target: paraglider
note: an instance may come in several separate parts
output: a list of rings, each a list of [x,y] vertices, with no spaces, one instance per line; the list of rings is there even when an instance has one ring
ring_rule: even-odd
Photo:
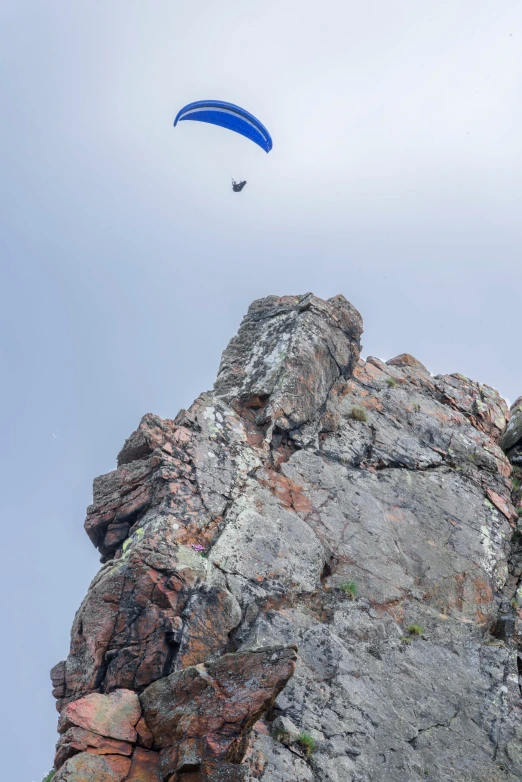
[[[267,129],[258,119],[241,107],[223,101],[213,100],[205,100],[191,103],[182,108],[178,113],[174,122],[175,127],[179,121],[190,120],[204,122],[220,126],[233,131],[248,138],[258,145],[268,153],[272,148],[272,139]]]
[[[216,100],[206,100],[189,103],[179,111],[174,121],[174,127],[181,121],[190,120],[213,124],[235,132],[252,141],[268,153],[272,148],[272,139],[266,127],[253,115],[244,109],[234,104]],[[234,192],[241,192],[247,182],[243,181],[237,183],[232,179],[232,188]]]

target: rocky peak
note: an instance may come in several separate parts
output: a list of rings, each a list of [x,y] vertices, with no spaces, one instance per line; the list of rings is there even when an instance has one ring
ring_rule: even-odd
[[[269,298],[254,302],[223,355],[215,387],[169,421],[148,413],[121,449],[115,471],[96,479],[85,527],[103,562],[74,620],[69,655],[51,673],[60,718],[55,782],[94,779],[104,782],[175,782],[254,780],[265,782],[393,782],[459,780],[514,782],[522,777],[521,673],[522,561],[518,464],[522,464],[521,400],[510,411],[496,390],[456,374],[433,377],[421,362],[405,353],[387,362],[360,359],[361,316],[342,295],[324,301],[310,294]]]
[[[237,336],[232,339],[223,355],[214,389],[215,394],[239,410],[243,407],[256,411],[255,418],[257,424],[270,423],[271,428],[289,432],[315,420],[323,410],[333,384],[340,378],[349,378],[359,357],[362,320],[355,308],[341,295],[324,302],[310,293],[303,296],[269,297],[253,303],[241,325]]]

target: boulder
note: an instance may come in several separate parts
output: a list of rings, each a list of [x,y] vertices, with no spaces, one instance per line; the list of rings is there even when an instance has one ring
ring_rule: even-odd
[[[78,727],[109,738],[130,742],[136,742],[137,734],[135,727],[141,715],[141,711],[137,694],[133,691],[120,689],[106,695],[93,693],[68,704],[62,713],[59,724],[59,732],[64,733],[72,727]]]

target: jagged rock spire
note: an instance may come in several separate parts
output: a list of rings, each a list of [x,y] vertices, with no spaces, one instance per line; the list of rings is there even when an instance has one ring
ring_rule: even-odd
[[[519,444],[516,406],[511,415],[497,392],[457,374],[433,377],[421,362],[405,353],[387,362],[360,359],[361,315],[340,295],[327,301],[310,295],[267,298],[254,302],[224,353],[215,386],[170,421],[148,413],[119,453],[117,470],[97,479],[84,527],[103,561],[75,618],[68,658],[53,668],[52,679],[60,717],[55,782],[178,782],[259,780],[263,782],[416,782],[421,779],[514,782],[522,777],[520,671],[520,522],[513,501],[512,466],[500,446],[501,441],[515,466]]]

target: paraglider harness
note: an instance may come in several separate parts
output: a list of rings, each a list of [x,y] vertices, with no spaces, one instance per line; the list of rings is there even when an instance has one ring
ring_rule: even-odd
[[[241,192],[241,191],[247,183],[246,181],[242,181],[238,183],[233,179],[232,180],[232,188],[234,192]]]

